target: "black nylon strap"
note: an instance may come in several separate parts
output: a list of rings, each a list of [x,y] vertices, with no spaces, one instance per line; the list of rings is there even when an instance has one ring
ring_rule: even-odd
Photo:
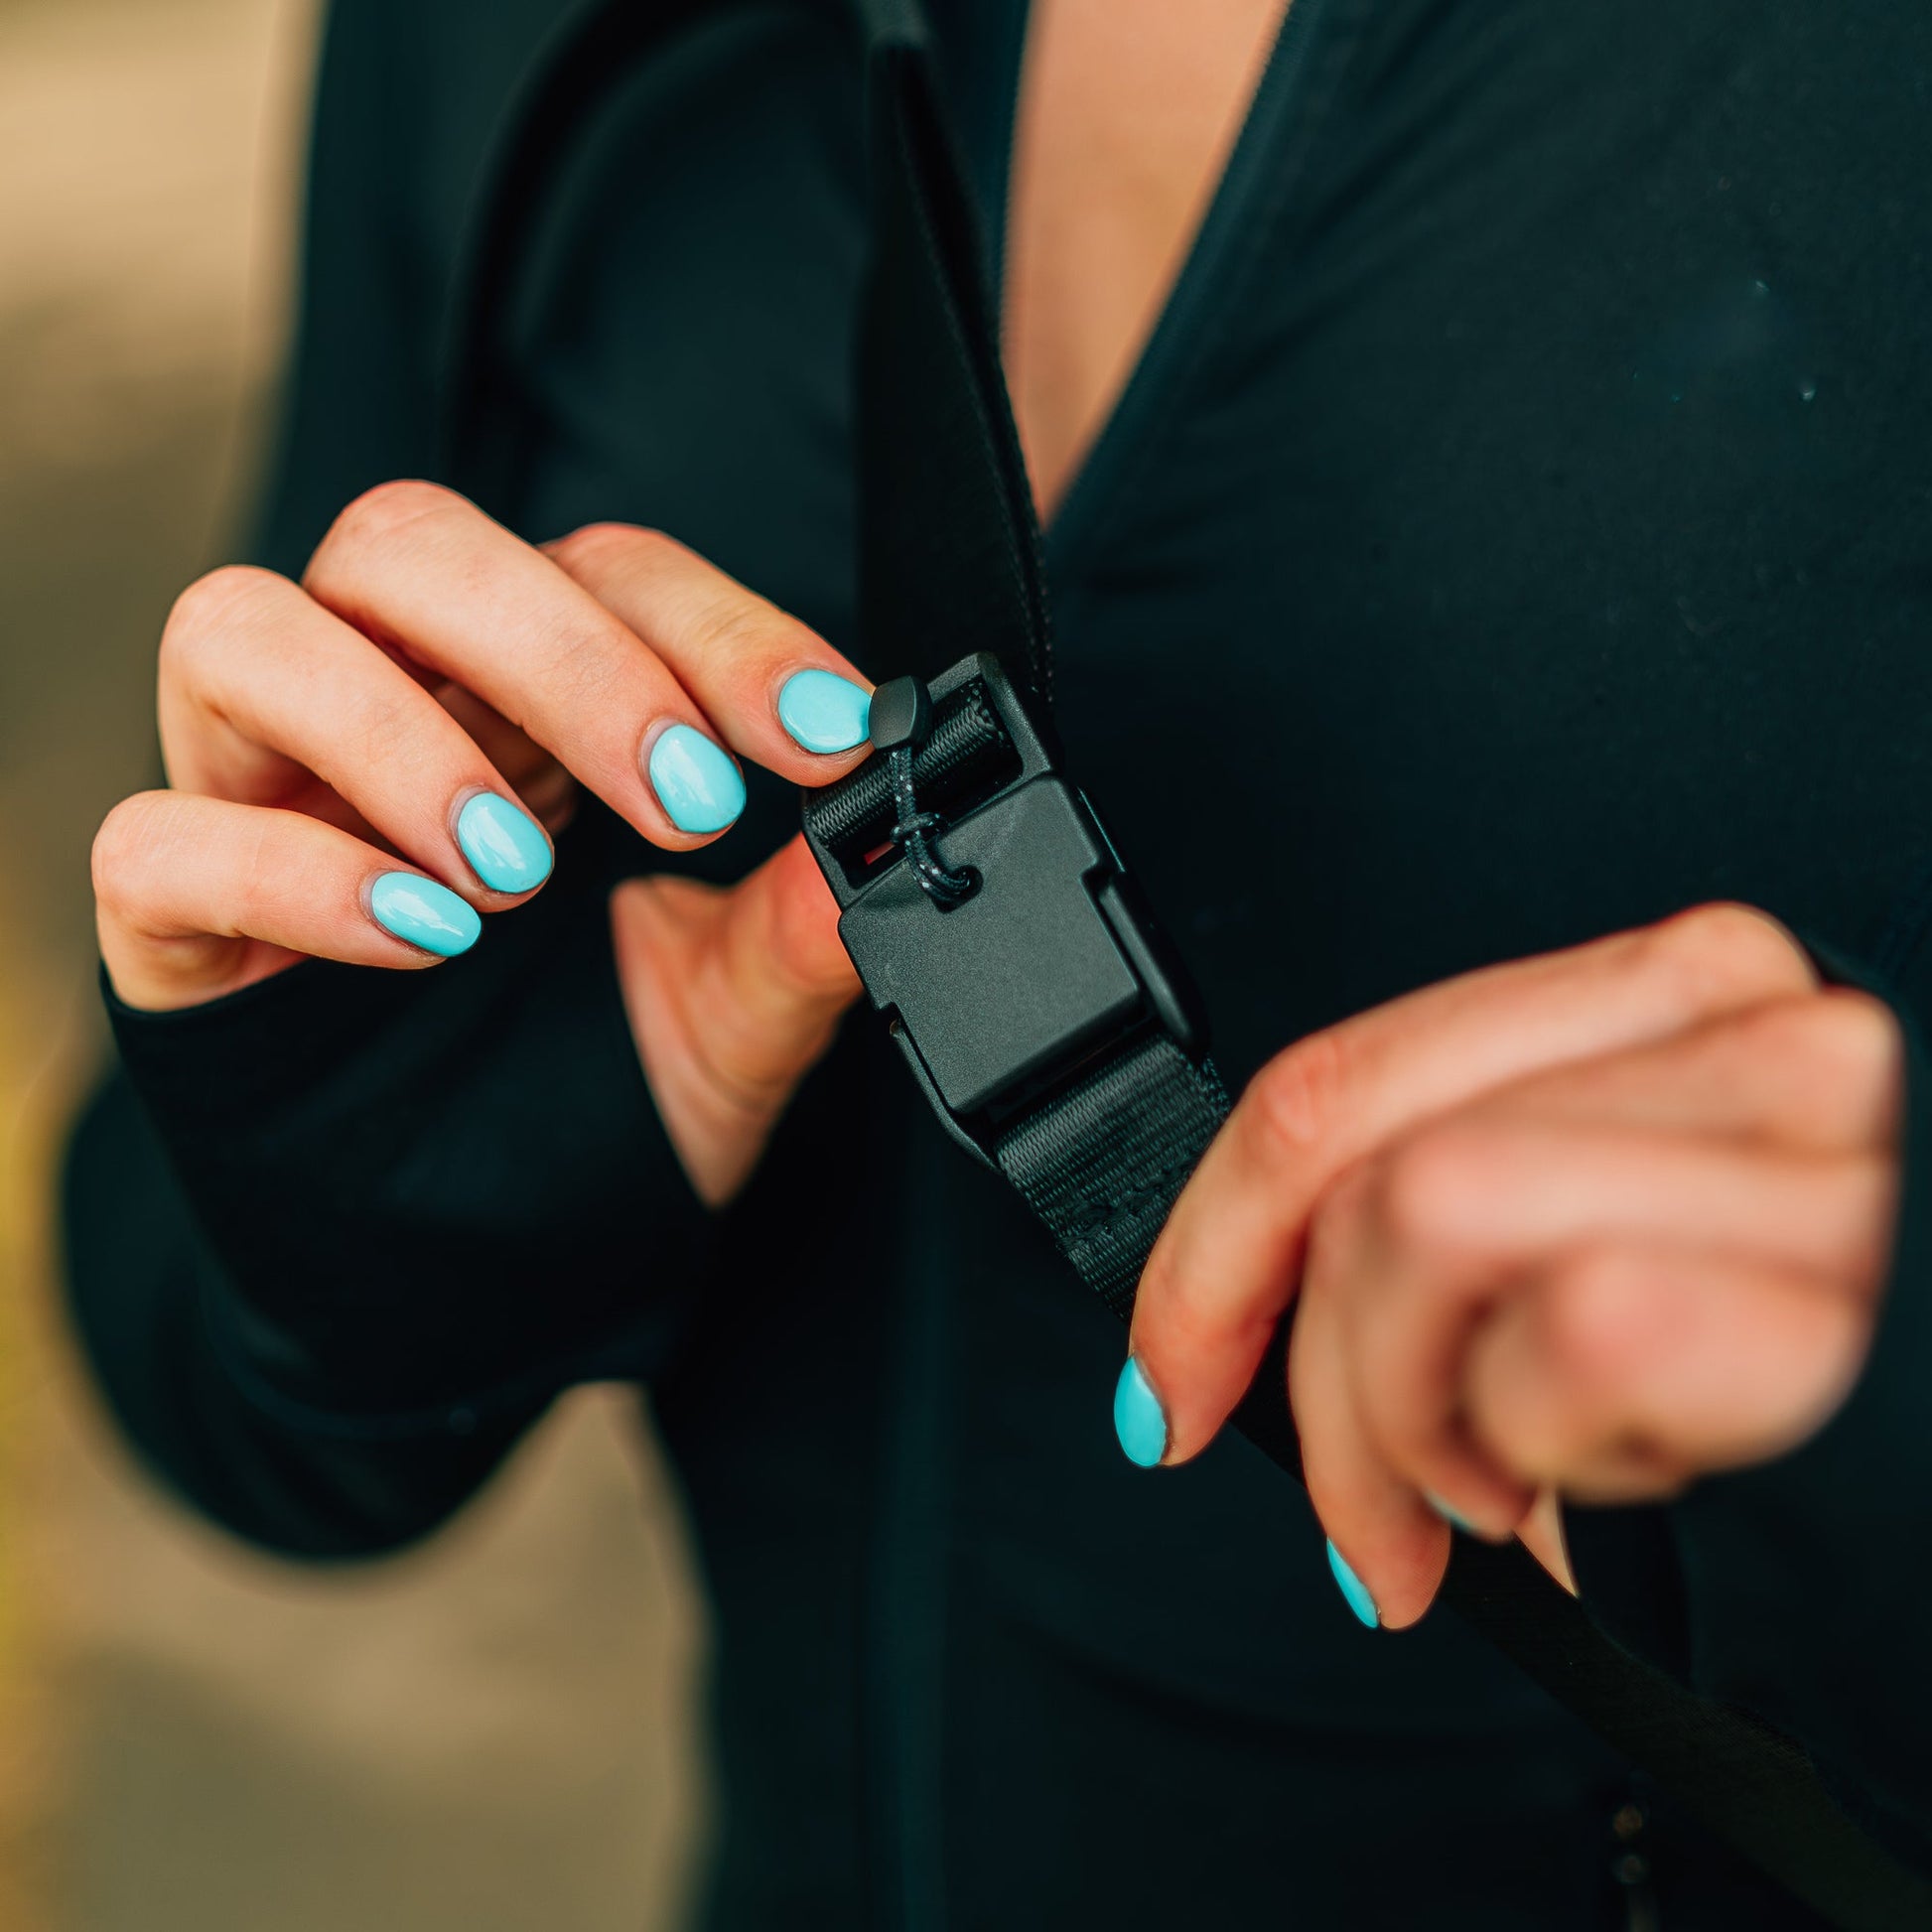
[[[915,10],[889,0],[866,0],[874,39],[868,72],[875,249],[859,331],[860,638],[867,665],[929,678],[974,651],[990,650],[1041,701],[1051,700],[1046,602],[1038,531],[1000,364],[980,241]]]
[[[862,594],[869,663],[929,676],[973,649],[994,649],[1045,699],[1052,687],[1037,527],[1006,397],[972,217],[910,0],[865,0],[874,33],[875,255],[861,341]],[[1898,1932],[1932,1926],[1932,1887],[1861,1831],[1833,1800],[1801,1747],[1743,1713],[1700,1697],[1617,1646],[1518,1544],[1495,1548],[1457,1534],[1442,1598],[1710,1829],[1846,1932]],[[1131,1041],[1002,1134],[997,1164],[1046,1226],[1076,1272],[1123,1321],[1130,1319],[1140,1272],[1175,1197],[1228,1111],[1216,1074],[1159,1036]],[[1286,1393],[1284,1333],[1234,1419],[1244,1436],[1299,1478],[1300,1454]]]
[[[1225,1091],[1211,1064],[1191,1062],[1166,1035],[1152,1035],[1131,1044],[1002,1134],[996,1152],[998,1165],[1049,1231],[1081,1278],[1124,1322],[1130,1317],[1141,1271],[1173,1202],[1230,1108]]]

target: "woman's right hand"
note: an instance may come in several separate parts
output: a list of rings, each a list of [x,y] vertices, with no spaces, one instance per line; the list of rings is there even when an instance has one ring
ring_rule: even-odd
[[[169,788],[124,799],[95,840],[94,873],[101,954],[119,998],[159,1012],[203,1004],[314,956],[398,971],[427,969],[474,943],[482,915],[513,912],[549,876],[550,841],[582,783],[658,848],[684,852],[711,842],[739,815],[746,794],[732,752],[806,786],[842,777],[864,754],[867,682],[816,634],[663,535],[624,526],[595,525],[537,550],[448,489],[414,481],[381,485],[349,505],[321,544],[299,585],[262,570],[226,568],[197,582],[176,605],[160,649],[159,727]],[[614,947],[636,1046],[667,1130],[699,1194],[716,1204],[735,1192],[859,986],[837,937],[834,902],[798,837],[730,890],[663,876],[622,885],[612,901]]]

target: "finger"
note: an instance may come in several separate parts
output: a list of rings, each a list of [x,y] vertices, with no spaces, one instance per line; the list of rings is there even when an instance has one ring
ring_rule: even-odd
[[[309,565],[303,584],[320,603],[416,665],[463,685],[546,749],[651,843],[685,851],[708,842],[737,820],[745,801],[744,779],[698,707],[656,655],[552,562],[451,491],[426,483],[403,482],[368,491],[339,517]]]
[[[1569,951],[1481,971],[1413,994],[1302,1041],[1258,1073],[1182,1194],[1143,1277],[1133,1329],[1132,1350],[1166,1410],[1169,1460],[1183,1460],[1204,1447],[1242,1396],[1293,1290],[1309,1214],[1329,1179],[1376,1145],[1416,1122],[1534,1070],[1666,1037],[1704,1020],[1810,989],[1816,980],[1804,955],[1776,923],[1743,907],[1715,906]]]
[[[156,791],[126,799],[110,813],[94,843],[94,878],[102,958],[119,996],[131,1006],[160,1011],[199,1004],[266,976],[305,956],[406,970],[432,966],[474,944],[481,921],[466,901],[428,878],[406,870],[368,844],[306,815],[173,791]]]
[[[1493,1462],[1473,1440],[1459,1409],[1461,1362],[1489,1309],[1558,1254],[1606,1243],[1685,1246],[1837,1284],[1846,1300],[1869,1297],[1883,1266],[1893,1187],[1890,1160],[1877,1153],[1829,1156],[1776,1152],[1725,1142],[1457,1118],[1429,1127],[1376,1161],[1363,1186],[1365,1234],[1345,1253],[1339,1279],[1323,1284],[1339,1310],[1365,1433],[1387,1464],[1420,1491],[1438,1497],[1486,1534],[1505,1534],[1517,1524],[1536,1475]]]
[[[1529,1479],[1553,1483],[1580,1500],[1626,1501],[1669,1495],[1696,1473],[1769,1459],[1807,1439],[1835,1412],[1856,1378],[1870,1332],[1861,1305],[1801,1274],[1765,1264],[1655,1246],[1603,1245],[1567,1254],[1502,1306],[1477,1334],[1464,1365],[1462,1401],[1470,1427],[1492,1457]]]
[[[871,682],[807,626],[750,591],[692,551],[657,532],[602,523],[544,546],[545,552],[655,650],[737,753],[803,785],[821,786],[846,773],[864,755]]]
[[[165,763],[177,788],[243,802],[271,802],[281,773],[315,774],[394,850],[479,905],[494,907],[524,897],[547,879],[553,861],[548,839],[515,798],[511,786],[443,705],[363,636],[286,580],[265,572],[225,573],[240,581],[164,636],[160,723]]]
[[[358,627],[470,689],[548,750],[647,839],[681,851],[710,841],[736,820],[746,802],[742,773],[720,739],[736,724],[710,720],[663,656],[558,565],[449,490],[423,483],[398,483],[372,490],[342,515],[312,560],[304,582],[316,597]],[[724,607],[690,598],[677,568],[651,609],[653,641],[674,655],[728,648],[734,627],[761,633],[769,607],[734,585]],[[799,780],[823,781],[823,762],[787,740],[772,768]],[[629,541],[679,552],[670,539],[635,531]]]
[[[1336,1251],[1354,1240],[1355,1212],[1345,1197],[1318,1219],[1311,1244],[1309,1287],[1290,1338],[1289,1385],[1311,1500],[1329,1540],[1331,1566],[1347,1602],[1361,1621],[1400,1629],[1424,1614],[1438,1590],[1449,1559],[1449,1535],[1446,1524],[1376,1450],[1364,1432],[1336,1303],[1321,1287],[1334,1270]]]
[[[1882,1003],[1861,992],[1836,987],[1727,1015],[1671,1039],[1534,1074],[1477,1104],[1503,1117],[1717,1136],[1819,1153],[1890,1145],[1896,1134],[1902,1095],[1902,1043],[1896,1019]]]
[[[837,932],[837,908],[801,837],[796,837],[729,892],[663,875],[627,883],[613,899],[614,934],[630,1023],[650,1087],[687,1173],[702,1196],[715,1204],[731,1197],[749,1173],[798,1080],[826,1049],[840,1016],[861,989]]]
[[[1330,1539],[1330,1562],[1344,1597],[1362,1620],[1403,1628],[1422,1618],[1440,1587],[1449,1560],[1448,1522],[1456,1520],[1395,1469],[1364,1426],[1361,1369],[1342,1318],[1351,1258],[1368,1226],[1369,1181],[1357,1169],[1332,1187],[1312,1223],[1306,1283],[1291,1340],[1291,1391],[1311,1494]],[[1495,1535],[1516,1534],[1560,1584],[1575,1593],[1554,1493],[1522,1484]]]

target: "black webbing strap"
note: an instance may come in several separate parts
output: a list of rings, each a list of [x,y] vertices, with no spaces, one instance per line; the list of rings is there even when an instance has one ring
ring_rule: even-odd
[[[1123,1321],[1130,1319],[1141,1271],[1178,1193],[1230,1109],[1226,1093],[1210,1062],[1193,1062],[1166,1035],[1155,1035],[1128,1045],[1002,1133],[995,1153],[1001,1170],[1046,1227],[1082,1279]]]
[[[1038,534],[1002,376],[976,226],[935,88],[923,23],[912,0],[861,0],[869,31],[875,208],[874,255],[861,335],[860,419],[863,631],[874,671],[929,676],[973,650],[992,650],[1043,700],[1050,696],[1050,658]],[[1699,1820],[1845,1932],[1897,1932],[1932,1925],[1932,1887],[1850,1822],[1798,1745],[1740,1712],[1697,1695],[1617,1646],[1518,1544],[1496,1548],[1457,1534],[1442,1598]],[[1228,1110],[1218,1077],[1166,1038],[1139,1035],[1002,1131],[997,1164],[1043,1222],[1076,1272],[1124,1321],[1131,1315],[1139,1274],[1173,1200]],[[1235,1417],[1240,1430],[1279,1465],[1300,1476],[1299,1450],[1286,1397],[1283,1337]]]
[[[859,547],[861,646],[866,663],[928,676],[977,650],[993,650],[1038,699],[1051,700],[1051,677],[1043,568],[1024,464],[1004,384],[974,216],[940,106],[917,9],[894,0],[865,0],[872,24],[869,87],[875,261],[860,322],[858,423],[861,507]]]

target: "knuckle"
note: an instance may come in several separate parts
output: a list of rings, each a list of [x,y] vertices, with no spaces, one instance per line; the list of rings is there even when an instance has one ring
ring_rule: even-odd
[[[1610,1390],[1625,1380],[1647,1353],[1655,1337],[1655,1299],[1647,1293],[1644,1267],[1639,1259],[1608,1249],[1588,1251],[1573,1258],[1555,1276],[1543,1305],[1544,1343],[1564,1386],[1583,1394]]]
[[[1889,1073],[1900,1061],[1903,1049],[1902,1033],[1897,1017],[1884,1002],[1858,989],[1831,988],[1803,1004],[1804,1024],[1815,1033],[1836,1065],[1852,1078],[1866,1079]]]
[[[440,484],[417,479],[397,479],[373,485],[351,500],[337,516],[317,551],[311,566],[312,574],[326,571],[330,566],[392,546],[400,537],[461,510],[466,502],[458,493]]]
[[[160,652],[163,669],[192,676],[224,639],[245,628],[288,591],[287,581],[269,571],[245,565],[229,565],[216,569],[194,581],[176,599],[163,629]]]
[[[1373,1212],[1380,1228],[1393,1245],[1414,1253],[1459,1244],[1466,1230],[1480,1226],[1499,1179],[1503,1159],[1489,1134],[1459,1123],[1424,1129],[1389,1151],[1375,1164]]]
[[[1807,960],[1787,931],[1768,915],[1740,903],[1722,901],[1691,907],[1649,928],[1643,940],[1650,965],[1671,980],[1685,1008],[1699,1012],[1718,1002],[1743,995],[1766,999],[1809,990],[1814,980]]]
[[[1330,1137],[1342,1117],[1349,1080],[1349,1054],[1340,1033],[1331,1029],[1309,1035],[1272,1059],[1254,1077],[1243,1102],[1253,1128],[1272,1151],[1296,1158],[1305,1157]]]
[[[139,878],[157,843],[156,831],[171,802],[171,794],[161,790],[133,794],[111,807],[94,836],[90,858],[92,884],[97,902],[107,910],[124,910],[131,903]]]
[[[686,548],[660,530],[606,520],[585,525],[545,546],[552,559],[572,577],[594,577],[602,575],[620,558],[630,568],[644,568],[673,554],[682,554]]]
[[[1877,1094],[1896,1088],[1903,1059],[1903,1035],[1895,1014],[1882,1001],[1856,989],[1832,988],[1766,1003],[1727,1023],[1726,1034],[1754,1063],[1773,1064],[1799,1078],[1816,1094],[1828,1118],[1835,1118],[1830,1102],[1841,1098],[1861,1107]]]

